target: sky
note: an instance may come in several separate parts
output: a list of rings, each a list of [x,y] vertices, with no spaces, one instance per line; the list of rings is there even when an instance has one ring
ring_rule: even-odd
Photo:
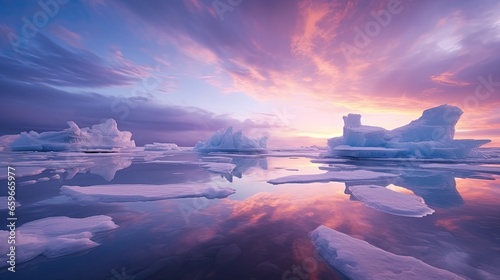
[[[187,146],[204,139],[220,128],[232,126],[253,137],[268,135],[270,146],[291,146],[326,145],[326,139],[342,134],[342,116],[351,113],[362,113],[362,123],[392,129],[418,118],[423,110],[443,104],[457,105],[465,112],[457,126],[456,138],[493,139],[492,146],[500,146],[500,1],[493,0],[420,0],[352,1],[304,0],[108,0],[52,0],[30,1],[0,0],[0,136],[34,130],[39,132],[64,129],[70,119],[83,127],[114,117],[120,130],[129,130],[138,145],[155,142],[172,142]]]

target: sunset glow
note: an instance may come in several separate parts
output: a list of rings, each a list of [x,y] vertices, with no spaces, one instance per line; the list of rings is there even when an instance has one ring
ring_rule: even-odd
[[[73,120],[81,126],[88,126],[106,118],[116,118],[120,129],[131,131],[139,146],[156,141],[192,145],[218,129],[232,125],[250,135],[267,135],[271,146],[325,145],[328,138],[342,133],[342,116],[348,113],[361,113],[363,123],[393,129],[419,117],[424,109],[444,104],[459,106],[465,112],[457,126],[457,138],[492,139],[491,147],[500,144],[500,67],[499,1],[369,1],[224,1],[185,0],[181,1],[106,1],[97,0],[61,1],[49,6],[10,1],[0,12],[0,45],[1,135],[33,130],[40,131],[65,129],[67,120]]]

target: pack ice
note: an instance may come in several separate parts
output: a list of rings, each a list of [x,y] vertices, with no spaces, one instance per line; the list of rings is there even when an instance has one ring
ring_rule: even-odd
[[[34,131],[27,132],[23,132],[14,140],[9,145],[13,151],[70,151],[93,150],[105,150],[127,148],[135,147],[135,142],[131,140],[132,134],[128,131],[119,131],[115,119],[108,119],[100,124],[93,125],[91,128],[79,128],[75,122],[71,121],[68,122],[69,128],[59,131],[54,131],[38,133]]]
[[[225,129],[221,129],[215,132],[210,138],[205,141],[200,141],[195,145],[194,150],[200,152],[265,152],[267,145],[267,138],[263,137],[259,139],[252,139],[248,137],[243,135],[242,131],[233,132],[233,128],[231,127]]]
[[[410,157],[419,158],[464,158],[470,156],[472,151],[480,146],[490,142],[490,140],[454,139],[455,127],[463,112],[459,107],[448,105],[442,105],[424,111],[421,117],[404,126],[391,130],[387,130],[381,127],[361,125],[361,114],[349,114],[343,117],[344,121],[343,136],[334,138],[328,140],[329,151],[322,157],[344,157],[367,158],[406,158]]]

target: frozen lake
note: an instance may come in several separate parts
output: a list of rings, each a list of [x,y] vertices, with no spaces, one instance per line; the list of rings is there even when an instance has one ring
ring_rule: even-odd
[[[322,225],[356,239],[364,240],[374,247],[397,256],[391,258],[395,269],[399,266],[400,256],[408,256],[423,262],[430,267],[444,270],[464,279],[497,279],[500,274],[500,170],[497,151],[489,150],[489,164],[469,165],[453,163],[400,161],[317,160],[314,151],[275,151],[269,155],[215,154],[201,155],[187,151],[136,151],[92,154],[65,152],[31,153],[0,152],[0,164],[5,174],[0,174],[0,185],[7,186],[7,165],[16,168],[17,261],[15,275],[6,270],[7,243],[2,240],[0,278],[6,279],[215,279],[350,279],[344,264],[331,265],[316,252],[309,233]],[[357,247],[349,257],[363,268],[364,249]],[[6,191],[0,193],[0,215],[7,216]],[[5,221],[1,226],[3,237],[8,235]],[[360,275],[376,275],[367,268]],[[71,218],[44,219],[63,216]]]

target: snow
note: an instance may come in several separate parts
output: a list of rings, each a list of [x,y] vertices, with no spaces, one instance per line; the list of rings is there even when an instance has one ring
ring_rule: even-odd
[[[343,182],[348,181],[365,180],[397,177],[398,176],[393,174],[380,172],[375,172],[367,170],[343,170],[336,172],[328,172],[320,174],[296,175],[292,175],[269,180],[268,183],[274,184],[297,183],[309,183],[320,182],[341,181]]]
[[[109,216],[100,215],[84,218],[71,218],[62,216],[58,217],[51,217],[29,222],[24,224],[16,229],[16,262],[21,263],[26,262],[40,255],[43,255],[49,258],[53,258],[74,253],[83,251],[100,245],[91,239],[95,233],[114,229],[118,227]],[[6,242],[0,242],[0,267],[8,266],[7,257],[10,245]],[[7,240],[9,233],[8,231],[0,231],[0,240]]]
[[[104,150],[130,148],[135,147],[135,142],[131,140],[132,134],[127,131],[119,131],[115,119],[108,119],[102,123],[94,125],[90,128],[79,128],[77,124],[71,121],[68,122],[69,128],[59,131],[55,131],[38,133],[33,131],[21,133],[18,138],[8,144],[13,151],[59,151]]]
[[[395,279],[415,280],[426,279],[437,279],[442,280],[465,279],[446,270],[434,267],[421,261],[413,257],[397,255],[383,250],[372,245],[365,241],[357,239],[322,225],[310,233],[310,238],[313,245],[318,252],[329,264],[337,269],[351,279],[384,279],[388,280]]]
[[[498,166],[488,166],[480,165],[458,164],[443,164],[437,163],[435,164],[424,164],[420,165],[421,168],[428,169],[446,170],[463,171],[472,171],[477,172],[490,173],[500,175],[500,167]]]
[[[420,118],[404,126],[390,131],[380,127],[361,125],[361,114],[349,114],[343,117],[344,121],[343,135],[328,140],[329,151],[321,156],[326,157],[376,158],[424,158],[428,159],[439,158],[451,159],[456,158],[465,158],[469,156],[482,156],[475,151],[480,146],[490,142],[490,140],[476,140],[466,139],[458,140],[454,139],[455,133],[455,126],[463,113],[461,109],[455,106],[443,105],[425,110]]]
[[[147,144],[143,147],[146,148],[143,150],[148,151],[180,151],[180,149],[177,144],[169,143],[161,143],[155,142],[152,144]]]
[[[349,189],[354,197],[362,202],[367,206],[387,213],[400,216],[415,217],[421,217],[432,214],[434,210],[428,207],[424,202],[422,198],[412,194],[403,194],[380,186],[372,185],[357,185],[355,186],[350,186]]]
[[[226,129],[221,129],[215,132],[210,138],[205,141],[200,141],[195,145],[194,150],[203,153],[212,152],[266,152],[267,141],[266,137],[258,139],[252,139],[247,137],[243,135],[242,131],[233,132],[233,128],[230,127]]]
[[[209,199],[220,198],[224,198],[234,193],[234,189],[227,187],[200,185],[192,185],[186,184],[178,185],[174,184],[162,185],[134,184],[114,184],[110,185],[96,185],[84,187],[78,186],[61,186],[61,193],[74,199],[84,203],[97,202],[123,202],[146,201],[151,201],[178,198],[201,197],[205,197]]]

